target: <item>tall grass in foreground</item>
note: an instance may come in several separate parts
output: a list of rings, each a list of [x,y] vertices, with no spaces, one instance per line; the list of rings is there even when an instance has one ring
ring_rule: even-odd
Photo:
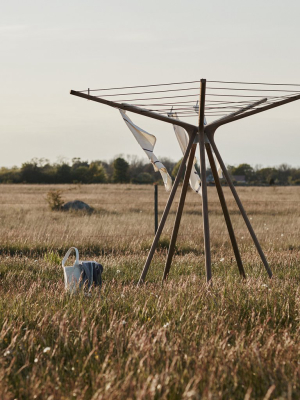
[[[181,232],[189,232],[189,236],[180,239],[168,282],[161,287],[160,281],[164,265],[170,225],[166,229],[159,251],[155,256],[146,284],[137,289],[136,284],[152,238],[145,235],[152,219],[151,210],[145,205],[137,209],[125,205],[138,194],[134,187],[124,185],[121,189],[124,204],[102,206],[102,211],[90,216],[71,213],[50,213],[43,204],[18,210],[14,204],[1,207],[0,214],[3,223],[0,228],[0,398],[7,399],[205,399],[300,399],[300,312],[299,211],[296,200],[299,190],[287,196],[283,188],[271,198],[283,201],[260,205],[249,187],[244,193],[245,197],[254,200],[247,208],[274,273],[273,280],[268,279],[255,250],[236,214],[234,220],[247,276],[245,282],[239,277],[218,207],[212,207],[213,285],[209,287],[205,284],[203,252],[201,241],[201,217],[191,205],[187,208]],[[103,284],[101,291],[95,289],[90,298],[81,294],[71,296],[64,292],[62,271],[59,265],[63,253],[69,245],[79,245],[84,258],[94,258],[104,265]],[[69,188],[92,197],[97,189],[96,195],[113,199],[116,188],[108,185],[105,190],[101,187]],[[28,203],[35,190],[43,196],[49,187],[24,187],[23,201]],[[142,188],[139,197],[145,201],[152,193],[151,188]],[[11,185],[0,198],[6,205],[4,197],[14,193],[15,187]],[[100,238],[101,234],[115,234],[115,240]],[[20,201],[17,194],[11,197],[12,203]],[[260,188],[260,199],[267,194]],[[293,203],[287,203],[294,193]]]

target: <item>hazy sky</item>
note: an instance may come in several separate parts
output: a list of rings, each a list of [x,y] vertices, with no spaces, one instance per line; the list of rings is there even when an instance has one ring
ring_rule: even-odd
[[[145,156],[126,126],[117,110],[69,95],[70,89],[79,90],[102,87],[143,85],[147,84],[205,79],[212,80],[239,80],[269,82],[300,83],[300,22],[300,0],[256,0],[249,2],[238,0],[185,0],[120,1],[86,0],[4,0],[0,7],[1,66],[0,129],[1,137],[0,166],[20,165],[34,157],[45,158],[55,161],[60,157],[80,157],[85,160],[109,160],[118,154]],[[215,136],[227,164],[234,164],[245,162],[267,166],[283,163],[300,166],[300,101],[224,126]],[[178,160],[181,154],[171,125],[150,120],[140,116],[130,115],[135,122],[157,137],[156,154]]]

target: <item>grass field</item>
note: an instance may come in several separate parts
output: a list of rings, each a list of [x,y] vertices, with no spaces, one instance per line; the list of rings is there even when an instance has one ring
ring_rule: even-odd
[[[244,282],[239,276],[214,186],[208,187],[212,252],[213,285],[209,287],[205,284],[201,206],[201,197],[189,191],[180,230],[176,252],[168,282],[162,286],[161,279],[169,240],[176,210],[176,203],[172,209],[145,285],[137,289],[136,285],[154,234],[153,186],[117,185],[65,185],[52,187],[44,185],[2,185],[0,195],[0,399],[270,399],[300,399],[300,187],[237,188],[274,274],[273,279],[269,280],[228,188],[224,188],[247,276]],[[104,265],[102,291],[94,290],[90,298],[81,294],[71,296],[65,293],[61,263],[62,256],[71,245],[79,248],[81,259],[94,259]],[[45,200],[48,190],[62,188],[64,200],[79,199],[93,206],[96,212],[90,214],[51,212]],[[159,186],[159,209],[161,214],[167,198],[163,188]]]

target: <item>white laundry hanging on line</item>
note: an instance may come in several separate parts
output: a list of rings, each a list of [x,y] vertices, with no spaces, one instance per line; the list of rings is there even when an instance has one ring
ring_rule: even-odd
[[[215,160],[215,162],[219,178],[223,178],[223,172],[219,163],[215,155],[214,154]]]
[[[173,124],[174,131],[183,154],[184,155],[189,142],[188,136],[185,130],[185,129],[180,126]],[[201,190],[201,181],[200,177],[197,172],[195,167],[196,161],[196,159],[194,159],[194,164],[192,168],[190,177],[189,182],[191,187],[195,192],[200,194],[201,195],[202,195]],[[167,115],[170,117],[179,120],[176,113],[172,112],[171,112]]]
[[[155,171],[159,171],[162,177],[165,187],[166,191],[170,191],[172,186],[172,179],[168,173],[165,167],[157,158],[153,152],[154,147],[156,142],[156,136],[152,135],[140,128],[132,122],[130,118],[127,116],[125,111],[119,109],[123,119],[130,130],[133,134],[139,144],[146,154],[150,160],[153,166]]]
[[[220,177],[218,178],[223,178],[223,173],[221,167],[217,158],[215,154],[212,149],[212,145],[211,148],[211,149],[214,161],[218,176]],[[206,135],[205,134],[205,139],[210,145],[210,142]]]
[[[213,152],[213,154],[219,178],[223,178],[223,173],[220,165],[217,159],[217,158]],[[199,114],[199,109],[198,100],[195,106],[193,106],[193,107],[196,113]],[[204,125],[207,125],[207,121],[205,115],[204,118]]]

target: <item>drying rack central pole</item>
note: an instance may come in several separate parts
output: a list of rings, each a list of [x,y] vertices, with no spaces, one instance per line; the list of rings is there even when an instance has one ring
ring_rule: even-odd
[[[205,105],[206,83],[206,79],[201,79],[200,86],[200,96],[199,119],[199,137],[200,159],[201,188],[202,192],[202,215],[203,219],[204,241],[205,260],[206,278],[207,282],[210,281],[212,276],[211,271],[211,261],[210,240],[208,210],[207,184],[206,177],[205,149],[204,117]]]

